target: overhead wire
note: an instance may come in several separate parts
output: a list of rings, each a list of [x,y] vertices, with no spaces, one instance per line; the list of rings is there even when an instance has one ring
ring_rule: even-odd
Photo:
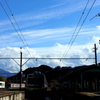
[[[6,4],[13,18],[18,29],[19,29],[19,32],[17,30],[14,24],[10,18],[8,14],[1,2],[0,2],[1,6],[3,9],[10,22],[10,21],[18,36],[18,35],[23,44],[25,46],[30,55],[34,57],[34,55],[30,51],[28,43],[26,41],[23,34],[14,16],[14,15],[11,10],[6,0],[5,0]],[[19,34],[19,32],[21,33]],[[20,35],[21,34],[21,35]],[[28,47],[28,48],[27,48]]]
[[[65,52],[63,56],[65,57],[68,53],[75,40],[79,33],[87,18],[94,5],[96,1],[97,0],[94,0],[94,1],[91,6],[88,12],[81,25],[79,29],[75,35],[75,33],[82,18],[84,12],[83,12],[77,25],[71,39],[69,43],[71,43],[68,48],[66,54]],[[88,1],[85,7],[84,11],[85,11],[89,2],[89,0]],[[73,40],[72,41],[72,39],[73,39]],[[61,61],[61,60],[60,59],[60,61]]]
[[[14,20],[16,25],[18,28],[24,41],[26,46],[28,46],[27,42],[26,41],[22,32],[15,18],[13,12],[12,14],[12,10],[11,10],[9,5],[7,1],[5,0],[7,6]]]
[[[17,22],[15,16],[14,18],[14,14],[13,14],[11,9],[7,1],[8,0],[5,0],[7,6],[15,22],[17,27],[18,27],[19,31],[20,32],[25,44],[25,46],[27,50],[32,57],[34,57],[34,56],[29,47],[28,43],[27,43],[22,31],[21,30]],[[27,47],[28,47],[28,48],[27,49]],[[37,61],[37,60],[36,59],[36,61]],[[35,61],[35,63],[36,63],[36,62]]]
[[[70,43],[71,43],[73,39],[77,29],[81,21],[86,10],[88,4],[90,0],[88,0],[84,9],[81,15],[77,25],[74,31],[68,44],[68,46],[63,55],[63,58],[66,54],[66,50],[68,53],[68,48],[70,47]]]
[[[95,17],[100,17],[100,11],[99,13],[90,19],[91,22]],[[100,46],[100,41],[99,39],[99,43],[97,47],[96,46],[96,51]],[[95,49],[94,47],[93,49]],[[94,51],[93,50],[93,52],[94,52]],[[87,58],[87,60],[88,60],[88,59]]]
[[[8,46],[10,47],[10,44],[7,42],[5,40],[1,35],[0,37],[7,45]]]
[[[10,44],[7,42],[6,41],[1,35],[0,37],[3,41],[5,44],[8,44],[6,45],[10,47]]]
[[[63,56],[66,56],[68,53],[70,49],[73,44],[78,34],[78,35],[85,21],[85,22],[94,4],[96,2],[96,0],[94,0],[94,2],[91,7],[86,17],[85,17],[85,19],[84,19],[83,23],[81,24],[81,26],[75,35],[75,33],[84,14],[84,13],[85,12],[87,5],[86,5],[85,10],[83,12],[80,18],[80,19],[76,27],[74,32],[70,41],[69,44],[71,43],[71,45],[69,45],[69,48],[68,48],[67,53],[64,53],[64,55]],[[27,43],[25,44],[21,36],[18,34],[18,31],[16,29],[13,23],[9,17],[6,11],[3,6],[0,2],[1,5],[4,10],[11,23],[13,25],[14,28],[20,38],[23,44],[26,46],[27,45],[28,46],[28,44]],[[11,13],[14,18],[14,15]],[[87,3],[87,4],[89,4]],[[10,11],[11,12],[11,10]],[[15,20],[15,21],[17,21]],[[16,25],[18,25],[16,24]],[[6,0],[5,0],[6,1]],[[89,1],[89,0],[88,1]],[[19,26],[18,27],[19,27]],[[20,29],[20,28],[19,29]]]
[[[19,37],[21,41],[24,45],[25,47],[25,44],[23,40],[17,30],[9,16],[7,12],[1,2],[0,3],[0,4],[2,8],[9,20],[13,27],[15,31]]]

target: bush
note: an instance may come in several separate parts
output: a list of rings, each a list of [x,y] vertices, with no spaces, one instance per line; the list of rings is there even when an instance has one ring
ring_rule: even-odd
[[[1,76],[0,77],[0,81],[2,81],[6,82],[7,81],[5,77]]]

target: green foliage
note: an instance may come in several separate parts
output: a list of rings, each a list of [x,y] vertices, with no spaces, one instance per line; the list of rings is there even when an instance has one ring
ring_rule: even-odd
[[[0,81],[2,81],[6,82],[6,78],[2,76],[0,76]]]

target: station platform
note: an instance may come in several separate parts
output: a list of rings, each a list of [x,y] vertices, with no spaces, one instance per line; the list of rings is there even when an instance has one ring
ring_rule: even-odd
[[[5,90],[1,91],[0,89],[0,100],[24,100],[25,98],[25,92],[23,91],[10,91],[6,90],[8,91]]]

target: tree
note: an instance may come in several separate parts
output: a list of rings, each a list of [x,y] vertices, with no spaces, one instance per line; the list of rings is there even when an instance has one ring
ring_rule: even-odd
[[[2,81],[6,82],[7,81],[5,77],[1,76],[0,77],[0,81]]]

